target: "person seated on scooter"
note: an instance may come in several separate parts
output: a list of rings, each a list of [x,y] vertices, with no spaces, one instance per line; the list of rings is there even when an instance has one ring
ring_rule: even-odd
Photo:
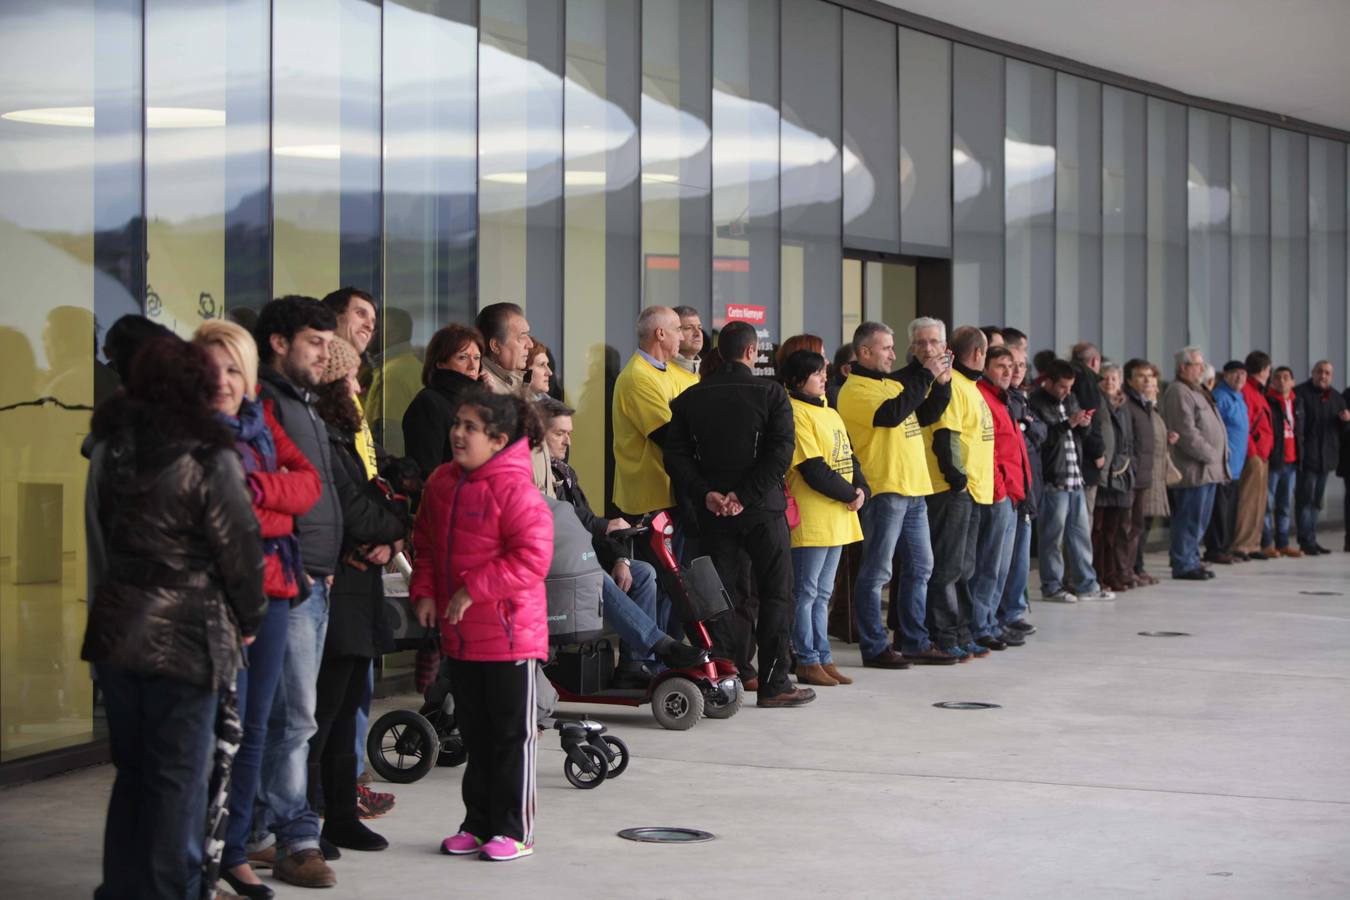
[[[603,599],[605,621],[623,641],[612,687],[645,687],[653,675],[656,660],[670,668],[681,668],[698,665],[703,661],[703,651],[671,638],[661,626],[669,619],[669,605],[658,592],[655,570],[650,564],[625,558],[625,548],[609,536],[614,531],[631,527],[624,518],[604,519],[595,514],[579,484],[576,473],[565,460],[571,444],[574,410],[555,400],[549,399],[538,404],[546,417],[545,442],[550,453],[558,499],[572,504],[580,521],[591,535],[591,543],[605,572]]]

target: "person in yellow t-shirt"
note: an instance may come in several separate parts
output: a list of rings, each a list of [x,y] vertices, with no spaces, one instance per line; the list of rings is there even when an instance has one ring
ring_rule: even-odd
[[[809,350],[798,350],[786,357],[780,375],[789,394],[794,419],[795,439],[793,458],[785,483],[798,508],[799,520],[791,530],[791,552],[794,580],[794,622],[791,641],[797,658],[796,677],[800,684],[827,686],[853,683],[834,664],[827,633],[828,607],[843,546],[863,539],[857,511],[865,504],[869,490],[839,413],[824,403],[828,364],[823,355]]]
[[[985,335],[978,327],[964,326],[954,331],[949,342],[954,358],[951,401],[942,417],[927,429],[930,440],[929,467],[935,490],[928,503],[934,565],[928,588],[927,617],[928,630],[941,649],[958,658],[989,655],[990,648],[976,642],[970,630],[972,609],[969,582],[975,571],[977,540],[980,522],[992,505],[994,493],[994,427],[992,415],[976,382],[981,376],[988,346]]]
[[[926,591],[932,564],[926,498],[933,490],[926,459],[927,447],[922,428],[942,416],[950,399],[950,377],[943,322],[922,317],[909,325],[911,364],[893,373],[896,356],[894,331],[882,322],[864,322],[854,331],[853,344],[856,358],[837,396],[838,408],[874,495],[860,516],[864,540],[852,606],[864,666],[899,669],[915,664],[955,664],[955,660],[934,647],[925,626]],[[890,627],[896,632],[893,645],[881,617],[881,589],[890,582]]]
[[[643,310],[638,319],[638,349],[615,380],[612,404],[613,446],[615,461],[613,502],[626,519],[635,520],[648,513],[673,507],[674,501],[670,481],[665,468],[662,447],[671,418],[670,403],[694,382],[678,374],[672,360],[680,346],[680,321],[674,310],[663,306],[652,306]]]

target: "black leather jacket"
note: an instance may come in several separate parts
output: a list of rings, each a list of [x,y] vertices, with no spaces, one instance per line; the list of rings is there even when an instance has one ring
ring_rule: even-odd
[[[86,488],[86,512],[90,562],[90,603],[81,659],[150,675],[172,677],[209,689],[232,683],[241,661],[241,637],[256,633],[269,603],[263,592],[263,557],[259,526],[235,449],[194,444],[156,448],[156,456],[170,460],[164,465],[137,471],[134,433],[126,427],[95,443]]]

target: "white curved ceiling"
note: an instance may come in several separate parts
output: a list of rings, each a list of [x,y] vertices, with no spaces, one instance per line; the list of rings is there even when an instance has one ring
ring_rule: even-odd
[[[1079,0],[884,0],[888,5],[977,32],[1188,93],[1350,131],[1350,0]]]

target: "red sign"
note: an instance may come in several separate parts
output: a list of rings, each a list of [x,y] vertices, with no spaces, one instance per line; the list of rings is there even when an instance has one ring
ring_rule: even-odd
[[[766,320],[766,306],[739,304],[726,304],[726,321],[739,321],[758,326],[764,325]]]

